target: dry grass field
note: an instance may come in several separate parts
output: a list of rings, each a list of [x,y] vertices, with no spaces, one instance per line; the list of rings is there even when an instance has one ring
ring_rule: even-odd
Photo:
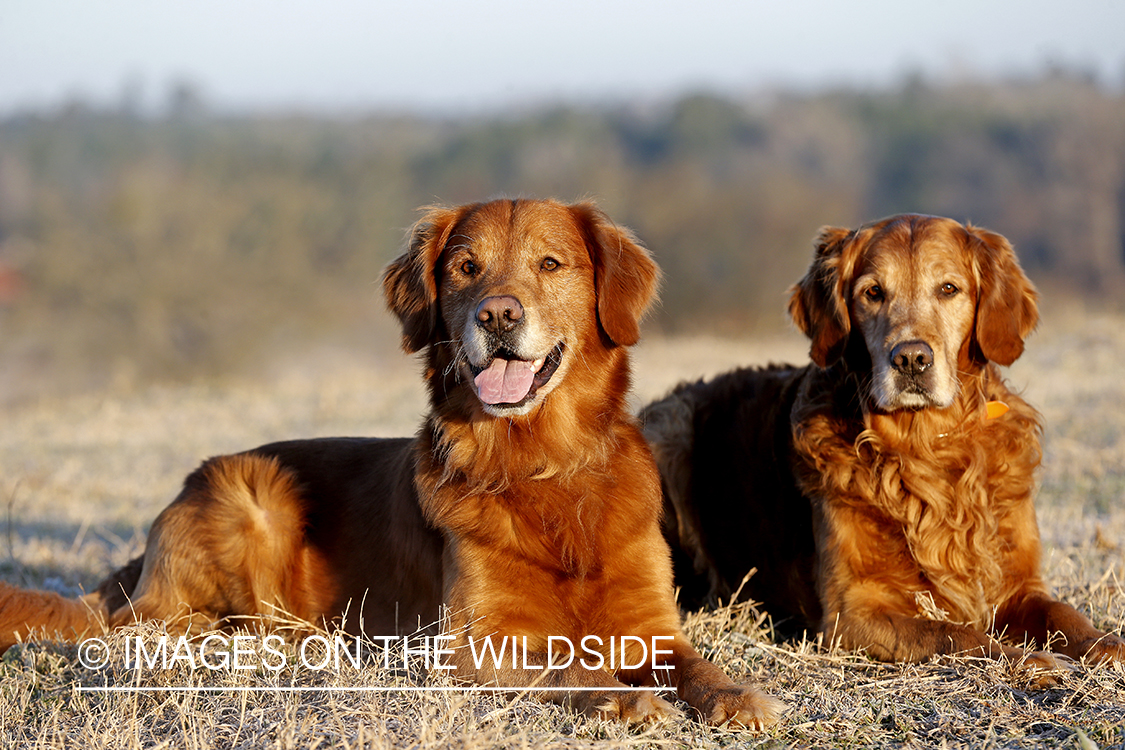
[[[375,691],[374,687],[441,687],[443,678],[370,661],[358,670],[191,669],[181,660],[168,669],[126,669],[117,659],[101,671],[83,667],[74,645],[37,644],[14,647],[0,661],[0,745],[7,747],[207,748],[518,747],[1076,747],[1125,747],[1125,664],[1075,670],[1056,688],[1034,691],[1009,667],[979,659],[949,658],[918,665],[884,665],[808,642],[773,643],[765,620],[748,605],[687,615],[687,628],[697,645],[737,679],[757,681],[792,707],[782,723],[761,735],[705,726],[692,721],[629,728],[586,719],[534,700],[460,691]],[[183,476],[207,456],[285,438],[321,435],[399,435],[412,433],[424,407],[416,363],[388,348],[375,352],[317,352],[254,379],[161,387],[7,406],[0,413],[0,497],[4,513],[0,542],[0,580],[75,594],[141,550],[148,524],[175,493]],[[1047,417],[1046,456],[1038,505],[1047,572],[1060,597],[1089,612],[1100,627],[1121,632],[1125,619],[1125,317],[1048,303],[1043,326],[1009,376]],[[639,346],[635,360],[637,403],[657,396],[681,379],[705,376],[742,364],[806,360],[803,342],[795,335],[778,340],[652,339]],[[110,653],[121,655],[132,629],[107,637]],[[79,689],[106,686],[141,690],[92,692]],[[151,643],[160,633],[148,626],[142,636]]]

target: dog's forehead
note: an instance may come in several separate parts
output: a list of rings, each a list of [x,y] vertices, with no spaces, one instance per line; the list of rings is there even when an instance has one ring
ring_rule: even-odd
[[[872,229],[861,253],[861,272],[886,272],[892,269],[909,269],[913,274],[938,275],[953,273],[965,274],[971,272],[971,263],[963,238],[965,231],[962,225],[950,219],[938,217],[912,215],[893,218]]]
[[[522,254],[550,253],[581,257],[586,255],[584,242],[573,215],[565,206],[549,201],[495,201],[484,205],[464,218],[451,237],[451,246],[468,240],[474,253],[517,257]]]

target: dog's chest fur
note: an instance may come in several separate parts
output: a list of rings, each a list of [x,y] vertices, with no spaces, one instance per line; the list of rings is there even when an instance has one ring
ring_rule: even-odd
[[[953,413],[870,416],[850,430],[841,430],[841,419],[830,410],[805,415],[794,433],[801,488],[818,508],[824,540],[820,550],[853,581],[892,579],[921,617],[988,627],[996,607],[1006,599],[1015,582],[1005,579],[1000,563],[1012,544],[1009,517],[1017,504],[1030,502],[1032,470],[1039,460],[1037,415],[1025,402],[1005,390],[1004,394],[1013,406],[1012,413],[988,423],[977,417],[978,405],[967,399],[953,407]],[[1000,383],[983,383],[980,394],[1000,387]],[[1028,471],[1012,471],[1016,463]]]

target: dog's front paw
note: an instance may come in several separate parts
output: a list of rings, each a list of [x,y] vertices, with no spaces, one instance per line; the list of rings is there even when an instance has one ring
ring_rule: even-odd
[[[697,708],[704,720],[713,725],[729,723],[758,731],[775,724],[787,708],[785,703],[764,693],[756,688],[738,685],[713,688]]]
[[[1079,644],[1077,652],[1082,654],[1083,661],[1096,664],[1107,661],[1125,662],[1125,638],[1112,634],[1107,634],[1098,638],[1089,640]]]
[[[675,705],[649,691],[624,691],[607,694],[604,699],[593,704],[585,713],[603,718],[623,721],[627,723],[654,722],[683,718],[683,713]]]
[[[1037,689],[1045,689],[1061,685],[1064,677],[1077,669],[1076,662],[1065,655],[1044,651],[1036,651],[1028,653],[1014,665],[1018,675],[1027,681],[1030,687]]]

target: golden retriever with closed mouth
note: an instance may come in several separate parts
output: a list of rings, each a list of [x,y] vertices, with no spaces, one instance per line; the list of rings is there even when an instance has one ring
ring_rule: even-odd
[[[682,597],[688,604],[730,597],[752,568],[744,593],[762,603],[784,630],[812,629],[849,648],[864,649],[879,660],[916,661],[938,654],[972,652],[1019,660],[1047,670],[1061,665],[1049,652],[1030,653],[1012,644],[1029,640],[1073,658],[1125,659],[1125,639],[1099,631],[1073,607],[1052,599],[1040,574],[1040,544],[1032,497],[1041,454],[1039,414],[1007,386],[997,366],[1011,364],[1023,351],[1025,339],[1037,323],[1037,295],[1004,237],[936,216],[900,215],[854,229],[823,228],[816,242],[816,255],[806,275],[792,288],[789,309],[795,324],[811,339],[811,365],[740,370],[703,383],[686,384],[644,410],[642,420],[662,473],[666,498],[666,534],[673,545]]]
[[[141,618],[166,620],[172,628],[225,626],[278,611],[303,620],[376,636],[406,633],[437,618],[441,602],[449,609],[443,630],[454,639],[450,663],[457,678],[507,688],[535,688],[543,696],[589,713],[632,721],[675,716],[680,710],[645,687],[668,684],[706,721],[762,727],[775,721],[784,705],[751,687],[737,685],[693,648],[683,634],[674,595],[669,550],[660,530],[661,497],[656,465],[625,400],[631,377],[627,347],[638,341],[640,319],[654,298],[659,270],[645,249],[592,205],[530,200],[501,200],[428,211],[412,232],[408,250],[384,272],[384,294],[402,326],[404,349],[423,353],[431,409],[415,439],[336,438],[271,444],[239,455],[213,458],[186,479],[182,493],[155,521],[143,555],[81,601],[0,585],[0,647],[41,628],[72,636]],[[508,657],[491,663],[478,658],[489,640]],[[550,655],[571,659],[564,667]]]

